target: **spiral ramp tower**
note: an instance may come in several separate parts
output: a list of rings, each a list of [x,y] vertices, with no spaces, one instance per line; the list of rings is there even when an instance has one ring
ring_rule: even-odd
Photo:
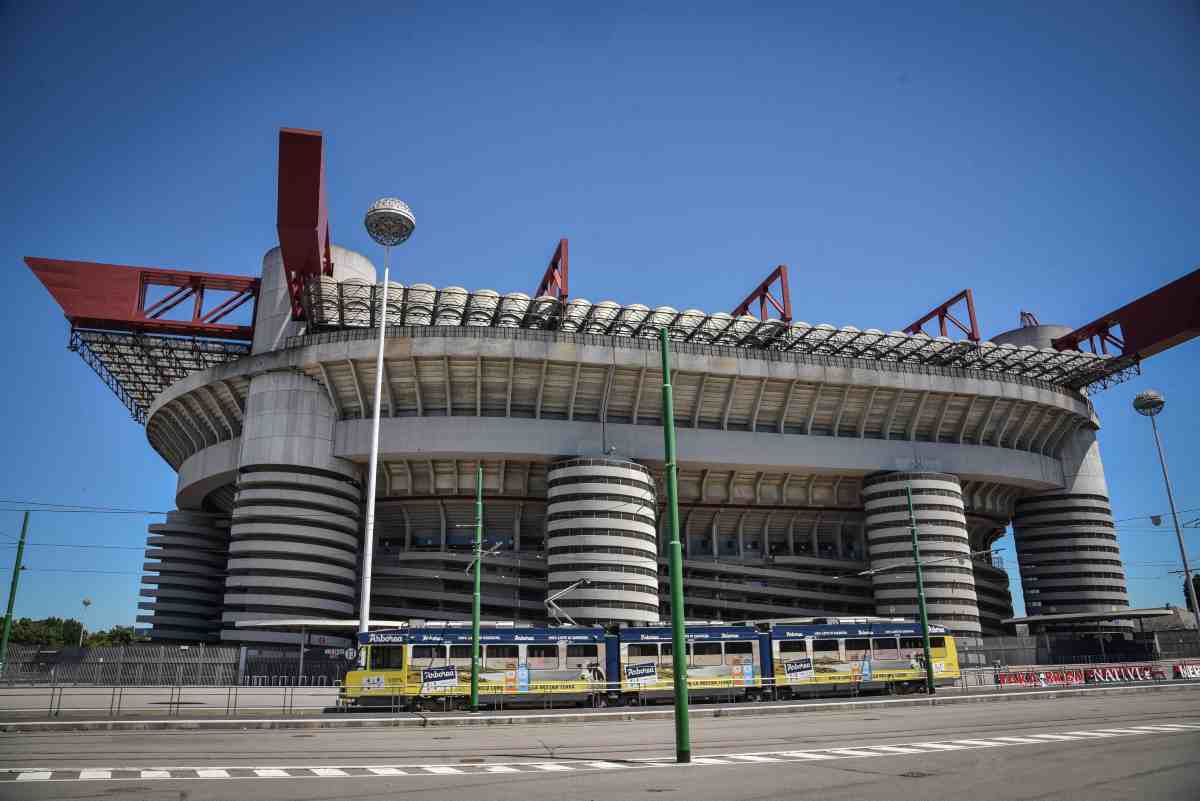
[[[151,639],[206,642],[218,640],[222,602],[223,579],[229,548],[229,520],[226,516],[173,510],[167,514],[165,522],[149,525],[141,596],[149,600],[139,602],[139,608],[150,612],[137,618],[139,623],[148,624]]]
[[[917,590],[910,517],[907,495],[910,486],[922,565],[926,604],[930,621],[948,628],[962,636],[978,639],[982,633],[961,483],[955,475],[929,472],[888,472],[869,476],[862,482],[871,570],[877,609],[879,615],[915,619],[918,615]]]
[[[655,487],[649,470],[633,461],[603,457],[569,459],[553,463],[548,471],[546,541],[549,597],[583,579],[588,581],[555,602],[579,623],[645,623],[659,620]]]

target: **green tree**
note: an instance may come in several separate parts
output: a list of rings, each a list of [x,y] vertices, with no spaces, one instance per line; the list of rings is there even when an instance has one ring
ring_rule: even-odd
[[[16,644],[35,645],[45,649],[55,649],[78,644],[82,625],[78,620],[50,617],[39,620],[23,618],[14,620],[10,641]]]
[[[137,642],[138,638],[133,627],[117,625],[108,630],[103,630],[88,634],[86,638],[86,646],[93,647],[129,645]]]

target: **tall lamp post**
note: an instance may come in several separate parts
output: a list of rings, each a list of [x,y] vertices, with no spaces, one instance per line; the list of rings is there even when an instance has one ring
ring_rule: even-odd
[[[933,695],[935,691],[934,669],[932,662],[931,647],[926,600],[924,590],[922,566],[919,545],[918,532],[913,503],[911,481],[907,481],[906,486],[906,495],[909,514],[915,571],[916,587],[926,675],[926,687],[928,695]]]
[[[379,443],[380,415],[390,261],[390,248],[408,241],[415,227],[415,219],[407,204],[395,198],[381,198],[369,207],[364,222],[368,235],[385,248],[385,266],[379,316],[379,336],[374,387],[372,434],[368,479],[366,517],[364,526],[363,559],[358,631],[360,635],[368,633],[369,628],[374,539],[374,530]]]
[[[1178,518],[1162,446],[1155,419],[1165,406],[1165,402],[1161,394],[1154,390],[1147,390],[1138,394],[1133,401],[1133,407],[1138,413],[1150,418],[1157,451],[1163,475],[1173,522],[1182,561],[1185,580],[1185,590],[1197,622],[1196,633],[1200,641],[1200,605],[1198,605],[1190,567],[1188,561],[1185,544]]]

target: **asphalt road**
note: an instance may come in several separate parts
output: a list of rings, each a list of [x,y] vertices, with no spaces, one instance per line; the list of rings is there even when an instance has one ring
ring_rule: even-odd
[[[429,799],[437,801],[568,799],[582,801],[623,801],[640,798],[696,801],[839,800],[936,801],[1171,799],[1200,799],[1200,690],[1179,692],[1016,701],[936,708],[692,720],[694,764],[673,765],[673,725],[668,721],[406,730],[229,731],[21,734],[0,734],[0,799],[287,799]]]

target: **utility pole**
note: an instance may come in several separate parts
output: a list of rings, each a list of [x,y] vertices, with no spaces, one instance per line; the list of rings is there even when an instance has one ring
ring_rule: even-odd
[[[21,533],[16,552],[6,614],[4,620],[2,638],[0,638],[0,675],[7,669],[7,653],[13,618],[13,610],[18,589],[20,573],[22,569],[23,550],[26,542],[30,513],[27,509],[24,513]]]
[[[927,692],[930,696],[935,693],[934,673],[932,659],[928,619],[923,582],[922,564],[920,554],[917,527],[913,504],[911,480],[906,482],[906,492],[910,521],[916,581],[916,586],[926,672],[926,682]]]
[[[479,677],[480,671],[481,583],[483,518],[483,465],[479,461],[476,472],[475,528],[474,547],[474,584],[472,604],[472,627],[470,699],[470,708],[472,712],[479,712]]]
[[[684,600],[682,570],[682,550],[680,535],[677,489],[677,470],[672,387],[670,381],[669,333],[665,327],[660,329],[660,343],[663,377],[662,396],[665,455],[664,476],[667,495],[667,512],[671,539],[669,546],[669,568],[671,595],[674,688],[674,708],[677,763],[689,763],[691,758],[688,706],[687,656],[684,623]]]

